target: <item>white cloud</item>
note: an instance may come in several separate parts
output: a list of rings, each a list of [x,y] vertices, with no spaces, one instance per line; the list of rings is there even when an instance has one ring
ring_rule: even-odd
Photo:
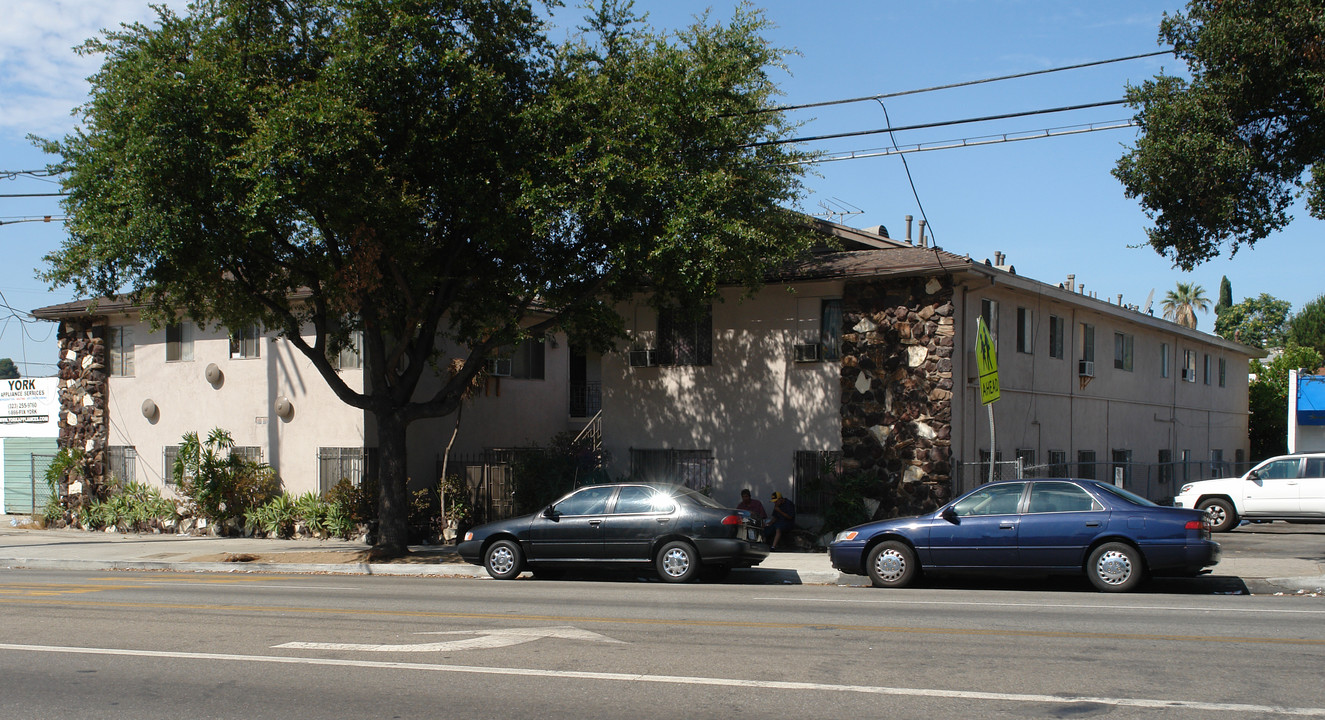
[[[9,138],[21,137],[27,134],[56,135],[65,133],[73,127],[72,109],[85,101],[88,89],[86,79],[100,66],[100,58],[80,56],[72,49],[105,29],[116,28],[122,23],[148,21],[155,17],[148,0],[4,0],[5,12],[0,25],[0,133]],[[165,4],[179,10],[185,6],[182,0],[171,0]]]

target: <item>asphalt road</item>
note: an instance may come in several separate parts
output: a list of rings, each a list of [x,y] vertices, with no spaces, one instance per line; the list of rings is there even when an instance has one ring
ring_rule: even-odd
[[[1325,603],[1313,598],[1211,595],[1179,588],[1132,595],[1104,595],[1072,582],[1027,590],[976,585],[893,591],[831,586],[666,585],[613,578],[557,582],[351,576],[112,573],[0,570],[0,606],[6,632],[0,647],[0,718],[328,718],[843,717],[1238,717],[1325,716],[1325,693],[1318,676],[1325,645]]]
[[[1325,524],[1298,524],[1283,522],[1246,523],[1229,532],[1213,534],[1212,539],[1220,543],[1223,554],[1227,557],[1250,556],[1296,558],[1317,561],[1325,561]]]

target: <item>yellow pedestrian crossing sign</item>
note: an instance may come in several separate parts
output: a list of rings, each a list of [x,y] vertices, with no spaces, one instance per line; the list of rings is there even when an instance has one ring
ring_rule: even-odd
[[[997,365],[996,348],[991,335],[982,317],[978,317],[977,325],[976,355],[982,404],[989,405],[1000,398],[1000,390]]]

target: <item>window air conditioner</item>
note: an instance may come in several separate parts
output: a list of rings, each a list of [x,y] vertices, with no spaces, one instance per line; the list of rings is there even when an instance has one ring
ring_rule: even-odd
[[[1081,360],[1079,363],[1079,370],[1078,374],[1083,377],[1094,377],[1095,373],[1095,365],[1094,361]]]
[[[512,375],[512,358],[496,358],[489,361],[489,375],[496,377],[503,377]]]
[[[643,350],[633,350],[629,351],[629,363],[631,367],[649,367],[657,365],[657,360],[656,351],[652,349],[647,349]]]
[[[817,343],[801,343],[793,346],[794,361],[799,363],[816,362],[820,360],[820,345]]]
[[[1188,382],[1196,382],[1196,370],[1188,368],[1183,368],[1181,372],[1181,380]]]

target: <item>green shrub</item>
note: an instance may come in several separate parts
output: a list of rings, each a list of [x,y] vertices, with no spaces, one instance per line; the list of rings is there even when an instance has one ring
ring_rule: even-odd
[[[359,485],[355,485],[348,478],[343,478],[324,494],[324,499],[353,523],[368,523],[377,517],[376,509],[377,497],[375,481],[366,479]]]
[[[231,453],[235,443],[229,433],[216,427],[203,442],[195,432],[185,434],[172,471],[178,492],[185,498],[187,509],[195,515],[220,523],[236,517],[247,518],[250,510],[261,507],[280,494],[281,482],[275,471],[265,464],[252,462]]]
[[[294,528],[297,517],[295,500],[285,493],[277,495],[261,506],[248,509],[244,515],[245,525],[270,537],[290,538],[293,534]]]

